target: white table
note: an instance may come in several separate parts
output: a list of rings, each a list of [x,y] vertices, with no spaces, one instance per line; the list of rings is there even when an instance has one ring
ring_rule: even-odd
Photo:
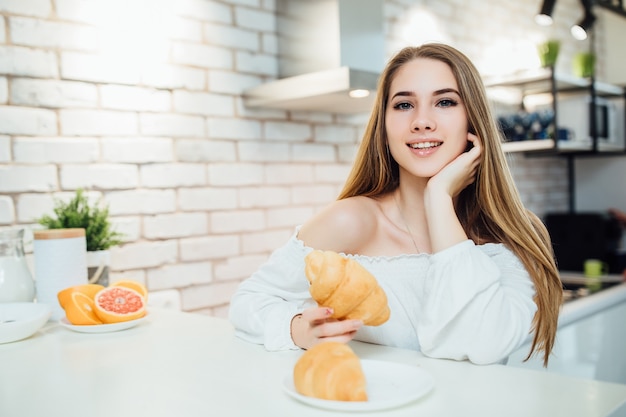
[[[262,348],[237,339],[228,321],[201,315],[153,309],[145,322],[132,329],[106,334],[84,334],[71,331],[51,322],[31,338],[18,342],[0,345],[0,417],[91,417],[110,416],[121,417],[294,416],[298,417],[315,416],[356,415],[322,410],[305,405],[287,396],[282,390],[282,381],[302,352],[296,351],[269,353]],[[353,347],[361,358],[415,364],[430,372],[435,380],[435,388],[426,396],[403,407],[382,412],[369,412],[366,416],[428,416],[567,417],[626,416],[626,385],[571,378],[545,372],[496,365],[476,366],[469,363],[426,358],[417,352],[353,342]]]

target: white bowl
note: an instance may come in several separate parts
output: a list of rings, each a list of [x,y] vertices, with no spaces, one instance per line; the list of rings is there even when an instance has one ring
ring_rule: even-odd
[[[52,313],[49,305],[29,302],[22,302],[20,303],[0,303],[0,344],[12,342],[24,339],[29,337],[39,330],[48,320]]]

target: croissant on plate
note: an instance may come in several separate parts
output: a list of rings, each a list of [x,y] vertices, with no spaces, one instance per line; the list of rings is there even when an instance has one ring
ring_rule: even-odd
[[[333,318],[340,319],[361,319],[365,325],[376,326],[388,321],[390,314],[387,297],[374,276],[355,260],[342,256],[335,252],[329,251],[314,250],[305,257],[305,273],[310,284],[309,290],[312,297],[319,305],[333,308]]]
[[[343,401],[367,401],[366,380],[359,358],[348,345],[337,342],[323,342],[304,352],[295,365],[293,375],[296,391],[305,396],[328,400]]]

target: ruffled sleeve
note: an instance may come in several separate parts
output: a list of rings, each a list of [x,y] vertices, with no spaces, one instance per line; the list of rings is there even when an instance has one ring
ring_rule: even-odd
[[[291,320],[294,316],[307,308],[316,305],[309,294],[309,285],[304,272],[305,265],[304,258],[312,249],[304,246],[294,235],[284,246],[274,251],[266,263],[259,268],[253,275],[241,283],[231,301],[229,312],[229,319],[235,327],[237,336],[252,343],[263,344],[267,350],[271,351],[293,349],[300,349],[292,341],[290,332]]]
[[[419,302],[421,307],[417,321],[417,330],[423,354],[433,357],[461,360],[467,359],[478,364],[495,363],[505,358],[523,343],[531,330],[532,319],[536,311],[536,306],[533,300],[534,286],[527,272],[517,257],[503,245],[490,244],[479,247],[469,240],[437,253],[432,256]]]

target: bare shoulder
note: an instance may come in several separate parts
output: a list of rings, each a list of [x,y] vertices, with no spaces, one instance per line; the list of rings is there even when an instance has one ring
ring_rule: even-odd
[[[358,253],[361,243],[369,240],[375,233],[377,225],[378,202],[374,199],[368,197],[358,196],[335,201],[325,208],[303,225],[300,230],[299,237],[306,245],[318,249],[349,253]]]

